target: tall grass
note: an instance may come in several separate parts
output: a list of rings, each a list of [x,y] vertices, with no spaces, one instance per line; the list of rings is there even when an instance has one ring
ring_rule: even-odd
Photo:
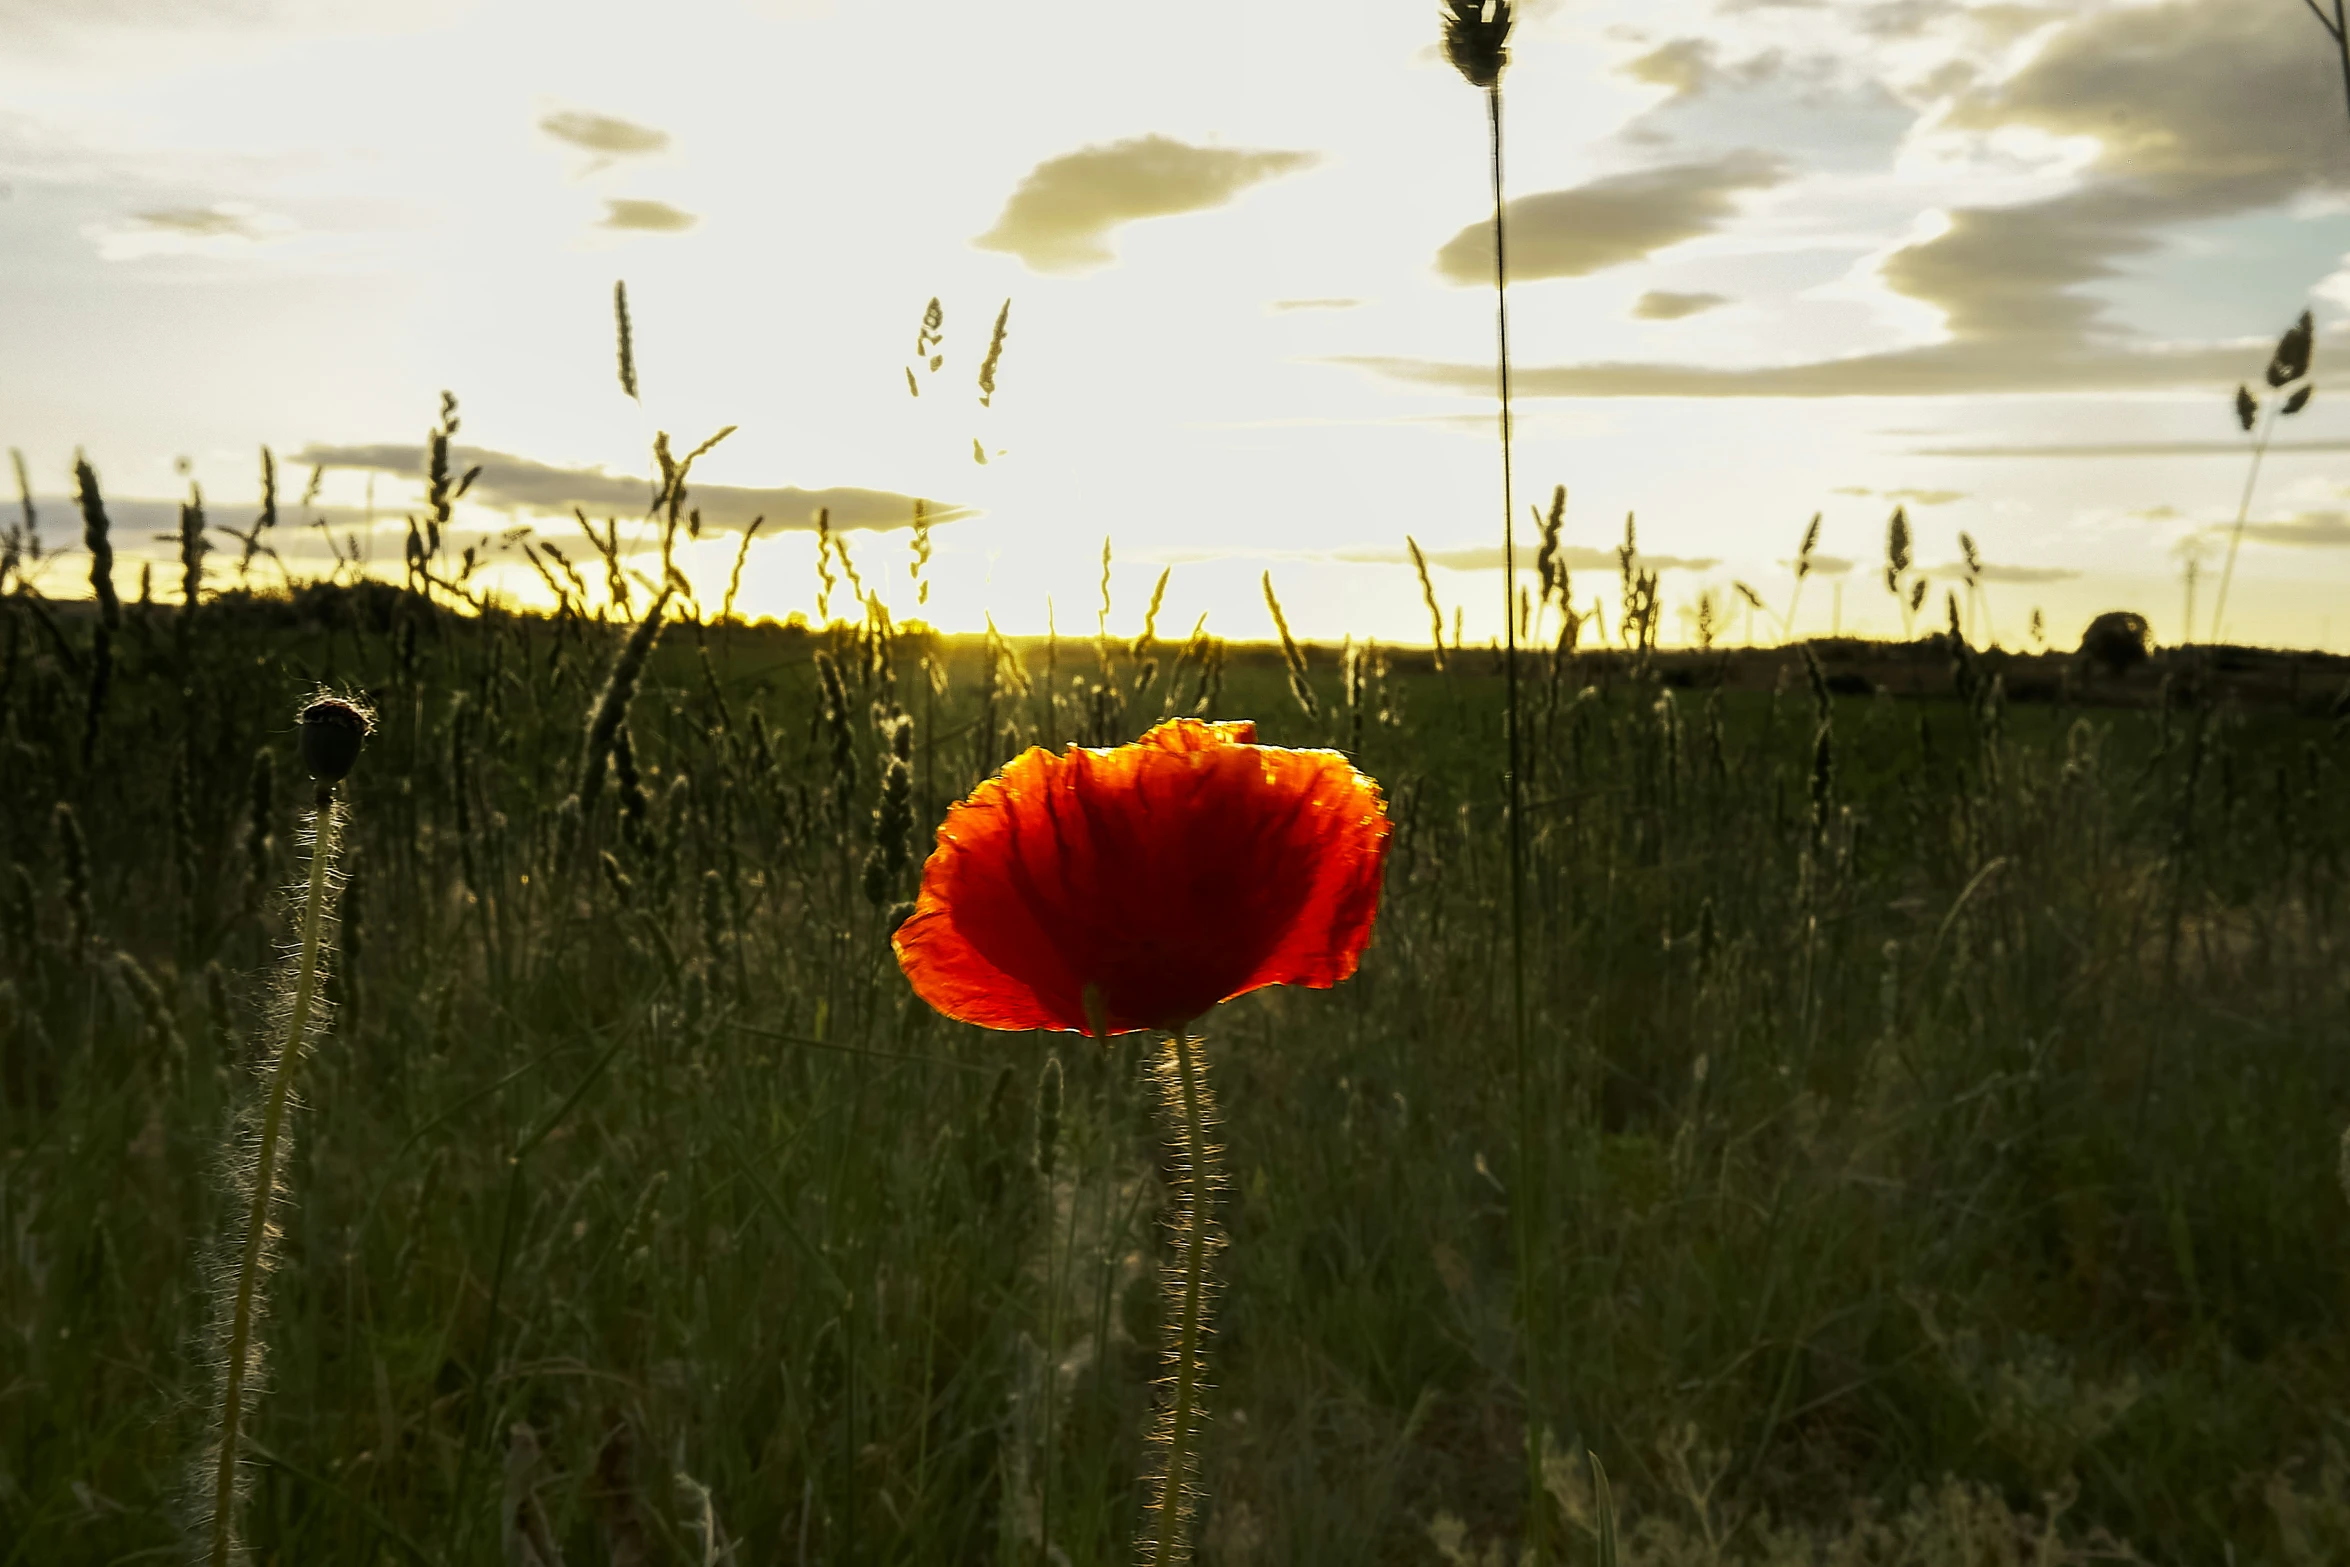
[[[900,702],[944,805],[1017,746],[1094,721],[1092,694],[1041,690],[1045,645],[882,629],[696,626],[673,599],[659,640],[585,602],[547,618],[371,584],[204,598],[194,659],[175,655],[170,608],[125,606],[104,768],[78,764],[92,608],[0,599],[18,649],[0,707],[0,1470],[0,1561],[105,1560],[179,1545],[178,1460],[202,1438],[200,1238],[231,1226],[205,1175],[249,1053],[248,994],[289,932],[277,904],[240,896],[257,843],[285,875],[290,802],[250,786],[294,766],[284,716],[320,678],[372,692],[380,718],[340,841],[365,886],[365,938],[334,980],[366,1000],[301,1067],[307,1146],[270,1289],[271,1392],[247,1426],[244,1538],[262,1560],[498,1560],[502,1514],[576,1560],[691,1554],[720,1522],[743,1560],[1036,1560],[1044,1536],[1074,1564],[1122,1560],[1148,1538],[1145,1446],[1167,1312],[1147,1258],[1168,1193],[1154,1169],[1153,1087],[1134,1043],[1069,1050],[1054,1172],[1038,1175],[1029,1107],[1037,1045],[943,1024],[907,1001],[862,877],[898,740],[869,714],[933,660],[935,702]],[[1539,1206],[1559,1425],[1540,1472],[1561,1555],[1587,1559],[1601,1524],[1582,1448],[1605,1460],[1631,1561],[1759,1563],[1913,1538],[2086,1561],[2104,1537],[2159,1562],[2334,1560],[2350,1480],[2327,1446],[2350,1351],[2337,1311],[2350,1219],[2331,1186],[2339,1127],[2345,867],[2340,661],[2231,696],[2164,655],[2137,675],[2072,682],[2058,660],[1976,652],[1963,698],[1944,651],[1820,644],[1817,687],[1798,655],[1579,652],[1523,687],[1532,1107],[1555,1141]],[[1384,650],[1348,708],[1336,660],[1299,644],[1320,717],[1294,702],[1283,650],[1208,644],[1116,714],[1121,739],[1174,709],[1257,717],[1270,743],[1347,743],[1387,788],[1396,831],[1379,933],[1356,981],[1304,1004],[1271,992],[1218,1009],[1216,1065],[1230,1156],[1214,1423],[1199,1429],[1201,1559],[1273,1563],[1432,1559],[1445,1519],[1473,1558],[1522,1533],[1515,1072],[1507,1004],[1504,799],[1491,764],[1503,683],[1483,660]],[[603,695],[644,634],[623,715],[642,823],[629,827],[614,776],[565,824]]]

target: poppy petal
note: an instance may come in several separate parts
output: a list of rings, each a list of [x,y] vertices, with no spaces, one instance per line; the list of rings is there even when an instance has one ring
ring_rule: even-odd
[[[1133,745],[1053,754],[1032,748],[950,811],[926,870],[916,911],[894,938],[901,964],[916,992],[947,1016],[988,1027],[1088,1030],[1087,992],[1094,991],[1110,1033],[1177,1026],[1236,994],[1278,983],[1327,988],[1353,974],[1374,919],[1389,829],[1377,788],[1338,753],[1256,746],[1252,723],[1162,723]]]

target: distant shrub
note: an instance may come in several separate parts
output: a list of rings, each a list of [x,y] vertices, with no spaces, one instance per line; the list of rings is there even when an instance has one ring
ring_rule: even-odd
[[[2146,662],[2151,656],[2153,642],[2150,625],[2145,617],[2135,612],[2118,610],[2103,613],[2093,619],[2084,632],[2079,650],[2082,657],[2098,665],[2109,674],[2118,675]]]

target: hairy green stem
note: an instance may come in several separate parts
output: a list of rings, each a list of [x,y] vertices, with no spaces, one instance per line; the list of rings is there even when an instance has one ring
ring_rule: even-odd
[[[208,1559],[212,1567],[227,1567],[233,1553],[236,1483],[240,1465],[240,1435],[262,1267],[276,1193],[276,1164],[294,1072],[303,1053],[319,987],[329,875],[336,848],[336,810],[331,783],[319,786],[309,877],[303,906],[298,966],[283,1045],[272,1070],[266,1096],[227,1343]]]
[[[1157,1522],[1149,1563],[1156,1567],[1184,1560],[1188,1553],[1188,1471],[1194,1462],[1193,1429],[1198,1411],[1201,1364],[1200,1342],[1206,1313],[1207,1265],[1210,1247],[1215,1151],[1206,1138],[1204,1067],[1197,1061],[1199,1043],[1180,1027],[1169,1035],[1169,1050],[1176,1072],[1183,1139],[1178,1201],[1185,1247],[1173,1355],[1176,1378],[1164,1437],[1168,1448],[1166,1468],[1157,1500]],[[1167,1093],[1170,1113],[1177,1111],[1177,1093]]]

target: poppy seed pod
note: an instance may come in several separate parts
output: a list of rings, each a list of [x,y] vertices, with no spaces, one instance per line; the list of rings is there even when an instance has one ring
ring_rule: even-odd
[[[365,711],[347,700],[323,696],[306,705],[300,716],[300,746],[303,763],[312,778],[323,784],[337,783],[347,776],[358,759],[364,740],[371,731],[371,723]]]
[[[1508,60],[1507,42],[1514,20],[1510,0],[1448,0],[1444,10],[1444,47],[1449,60],[1473,86],[1484,89],[1495,87]]]

